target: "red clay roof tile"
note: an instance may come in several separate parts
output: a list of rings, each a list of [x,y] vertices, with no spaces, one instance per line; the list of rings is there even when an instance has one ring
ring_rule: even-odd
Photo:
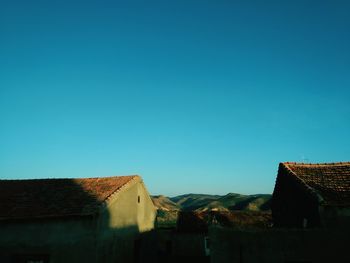
[[[112,177],[90,178],[66,179],[41,179],[19,180],[0,180],[0,220],[7,219],[35,218],[50,217],[75,216],[90,215],[96,213],[103,202],[115,192],[125,185],[137,176],[114,176]]]
[[[350,205],[350,162],[334,163],[311,164],[297,163],[286,162],[281,164],[290,171],[290,173],[297,177],[304,183],[319,195],[321,196],[325,205]]]

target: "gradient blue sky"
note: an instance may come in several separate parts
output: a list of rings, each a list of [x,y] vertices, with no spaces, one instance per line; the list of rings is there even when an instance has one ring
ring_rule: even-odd
[[[251,193],[272,193],[278,165],[280,161],[329,162],[350,160],[350,1],[104,1],[103,1],[0,1],[0,178],[94,177],[113,175],[141,174],[151,194],[173,195],[187,193],[203,193],[224,194],[228,192]]]

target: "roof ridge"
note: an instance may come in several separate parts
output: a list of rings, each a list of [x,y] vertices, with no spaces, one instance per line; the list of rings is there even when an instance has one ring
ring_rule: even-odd
[[[311,163],[295,162],[282,162],[282,164],[288,165],[292,164],[290,165],[311,165],[309,166],[314,165],[316,166],[321,165],[319,166],[324,165],[350,165],[350,161],[348,162],[339,162],[323,163]]]
[[[14,179],[10,179],[4,178],[6,179],[0,179],[0,181],[30,181],[49,180],[53,180],[51,181],[58,180],[75,180],[94,179],[105,179],[117,177],[131,177],[129,176],[136,177],[140,177],[140,176],[136,174],[134,175],[115,175],[111,176],[95,177],[70,177],[56,178],[58,177],[50,178],[28,178],[20,179],[22,178]]]
[[[73,178],[66,178],[69,179],[106,179],[116,177],[139,177],[139,175],[135,174],[133,175],[114,175],[110,176],[94,177],[89,177]]]
[[[131,175],[132,177],[131,179],[120,187],[116,189],[107,196],[106,197],[101,203],[101,205],[104,204],[116,194],[121,191],[137,179],[138,179],[142,178],[138,175]]]

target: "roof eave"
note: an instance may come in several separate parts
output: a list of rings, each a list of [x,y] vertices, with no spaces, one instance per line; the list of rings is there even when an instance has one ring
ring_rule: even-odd
[[[130,188],[133,185],[138,182],[142,181],[141,177],[139,175],[135,175],[132,179],[119,188],[117,189],[110,195],[101,203],[100,208],[104,208],[113,200],[123,192]],[[99,211],[100,213],[100,210]]]

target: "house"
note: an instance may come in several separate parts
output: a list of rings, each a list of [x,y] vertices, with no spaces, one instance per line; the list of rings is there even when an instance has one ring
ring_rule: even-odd
[[[290,263],[294,262],[307,263],[350,262],[350,255],[348,251],[350,240],[349,230],[350,222],[350,163],[309,164],[297,163],[280,163],[271,203],[273,227],[251,228],[241,227],[229,228],[223,224],[209,227],[209,236],[211,244],[211,263],[237,262],[244,263]],[[241,220],[237,221],[248,222],[243,216]],[[267,226],[259,223],[255,226]]]
[[[279,165],[278,173],[272,199],[271,207],[274,226],[278,227],[299,228],[321,227],[332,228],[350,228],[350,162],[342,163],[307,164],[286,162]]]
[[[140,252],[142,245],[141,234],[153,229],[156,210],[140,176],[114,176],[99,178],[14,180],[0,180],[0,262],[32,263],[87,262],[95,263],[99,262],[137,262],[140,257]]]

